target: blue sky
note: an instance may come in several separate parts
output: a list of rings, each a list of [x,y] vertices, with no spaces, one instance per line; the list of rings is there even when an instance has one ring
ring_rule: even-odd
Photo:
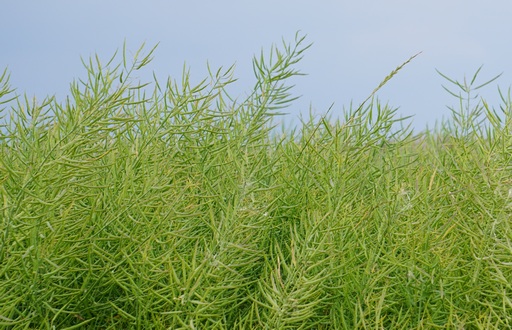
[[[136,51],[144,41],[149,47],[159,43],[154,60],[140,79],[150,80],[153,70],[162,78],[170,76],[179,80],[185,61],[196,81],[207,76],[206,62],[213,67],[236,65],[236,91],[242,94],[250,90],[254,81],[251,63],[252,56],[284,39],[291,42],[299,29],[313,45],[297,68],[308,75],[294,79],[294,94],[302,96],[287,110],[292,118],[308,113],[310,106],[315,114],[322,115],[334,102],[333,115],[337,116],[352,101],[358,105],[390,71],[419,51],[424,52],[408,65],[378,93],[380,99],[399,109],[401,115],[414,115],[413,126],[420,130],[450,113],[445,105],[456,105],[457,101],[440,87],[446,82],[436,73],[435,68],[455,79],[462,80],[465,74],[470,77],[482,64],[481,82],[503,72],[497,82],[480,90],[480,95],[496,107],[500,106],[496,85],[506,90],[512,83],[512,46],[510,42],[512,1],[441,0],[419,1],[392,0],[384,1],[312,1],[294,0],[272,1],[268,0],[250,1],[182,1],[146,0],[30,1],[4,1],[0,15],[0,69],[7,67],[11,75],[11,85],[20,93],[39,98],[55,94],[59,100],[64,98],[73,79],[86,76],[80,58],[97,54],[106,61],[126,41],[128,50]]]

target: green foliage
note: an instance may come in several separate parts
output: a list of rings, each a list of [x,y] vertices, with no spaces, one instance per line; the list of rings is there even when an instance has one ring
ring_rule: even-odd
[[[263,54],[253,60],[256,84],[247,99],[235,102],[225,91],[233,81],[233,68],[210,70],[208,78],[193,86],[185,69],[181,81],[153,82],[154,90],[148,93],[148,85],[134,83],[132,75],[150,62],[154,49],[144,56],[142,47],[130,63],[123,48],[121,64],[115,65],[117,54],[103,65],[97,57],[86,63],[87,77],[72,84],[69,98],[61,104],[49,97],[40,103],[19,98],[0,134],[0,326],[12,329],[349,329],[512,328],[512,260],[511,97],[500,91],[504,103],[497,111],[482,100],[473,111],[469,103],[476,76],[467,84],[448,79],[467,94],[451,93],[461,100],[461,111],[453,110],[453,118],[434,130],[415,135],[395,111],[374,98],[375,93],[412,58],[393,71],[360,107],[346,110],[340,120],[306,118],[298,129],[276,133],[273,118],[294,99],[286,80],[301,73],[294,69],[308,47],[298,34],[294,44],[272,49],[267,59]],[[6,71],[0,78],[0,103],[12,100]],[[487,120],[475,123],[474,118],[483,116]]]

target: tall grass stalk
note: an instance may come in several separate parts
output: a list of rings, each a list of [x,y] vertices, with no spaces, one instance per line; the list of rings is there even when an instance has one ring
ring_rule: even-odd
[[[484,101],[478,104],[479,114],[486,117],[487,126],[462,119],[454,109],[454,118],[432,131],[414,135],[405,120],[398,118],[396,110],[378,102],[375,92],[358,108],[350,108],[339,118],[304,119],[297,129],[275,134],[275,116],[294,100],[287,80],[301,74],[295,68],[308,46],[299,34],[293,43],[270,49],[253,60],[256,83],[246,99],[236,102],[225,90],[235,81],[232,68],[214,70],[208,67],[209,77],[194,85],[185,69],[181,80],[153,81],[151,85],[137,84],[131,77],[149,63],[154,52],[141,48],[130,62],[125,49],[104,63],[97,57],[85,62],[87,77],[71,84],[69,98],[61,103],[50,97],[38,103],[18,96],[9,111],[0,138],[0,326],[12,329],[361,329],[512,328],[512,260],[511,97],[500,91],[503,103],[497,111]],[[13,98],[6,71],[0,78],[0,103]],[[470,97],[471,84],[457,84]],[[410,60],[391,73],[390,78]]]

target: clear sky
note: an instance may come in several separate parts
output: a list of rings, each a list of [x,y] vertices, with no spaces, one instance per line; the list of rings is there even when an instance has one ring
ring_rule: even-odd
[[[63,100],[73,79],[86,76],[80,58],[97,54],[106,61],[126,40],[128,49],[134,51],[144,42],[150,47],[160,42],[154,60],[146,72],[149,81],[153,70],[162,78],[170,76],[179,80],[184,62],[191,68],[192,77],[198,80],[207,76],[206,61],[213,67],[236,65],[237,88],[242,93],[251,91],[253,81],[251,61],[253,55],[285,40],[292,42],[296,32],[300,30],[313,45],[297,68],[308,75],[294,79],[294,95],[302,95],[287,111],[295,118],[300,113],[307,114],[310,106],[317,115],[324,114],[332,103],[334,117],[352,102],[357,105],[397,66],[419,51],[424,52],[408,65],[378,93],[380,99],[399,109],[401,115],[414,115],[413,126],[420,130],[450,113],[445,105],[456,105],[457,101],[440,87],[446,82],[436,73],[435,68],[455,79],[462,80],[464,75],[471,76],[482,65],[481,82],[503,72],[497,82],[480,90],[480,95],[496,107],[500,106],[497,85],[506,90],[511,84],[512,34],[512,0],[439,0],[421,1],[407,0],[308,1],[304,0],[212,1],[133,0],[41,1],[3,1],[0,13],[0,69],[7,67],[11,75],[11,84],[19,93],[40,98],[53,94]]]

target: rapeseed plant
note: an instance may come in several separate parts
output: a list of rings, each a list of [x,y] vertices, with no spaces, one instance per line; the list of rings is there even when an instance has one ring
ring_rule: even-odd
[[[503,103],[497,111],[481,99],[473,108],[474,91],[488,84],[475,84],[480,71],[462,83],[446,77],[461,93],[449,90],[459,101],[460,109],[452,108],[452,119],[427,132],[413,133],[407,118],[398,118],[396,110],[379,102],[375,93],[417,55],[393,70],[359,107],[345,109],[340,118],[331,118],[330,110],[320,118],[303,119],[299,127],[277,131],[275,117],[295,99],[287,80],[302,73],[295,69],[308,47],[303,36],[297,35],[294,43],[273,48],[266,57],[263,52],[252,61],[257,81],[245,99],[235,101],[225,90],[234,81],[232,68],[214,70],[208,67],[209,77],[194,86],[186,69],[181,80],[153,81],[151,85],[133,83],[132,75],[147,66],[155,51],[141,48],[130,62],[125,49],[104,63],[97,57],[84,62],[88,76],[71,84],[70,95],[63,103],[51,98],[35,103],[12,93],[6,70],[0,77],[0,105],[11,104],[0,132],[0,326],[11,329],[296,329],[426,329],[441,328],[502,329],[512,327],[512,236],[510,183],[512,102],[501,90]]]

